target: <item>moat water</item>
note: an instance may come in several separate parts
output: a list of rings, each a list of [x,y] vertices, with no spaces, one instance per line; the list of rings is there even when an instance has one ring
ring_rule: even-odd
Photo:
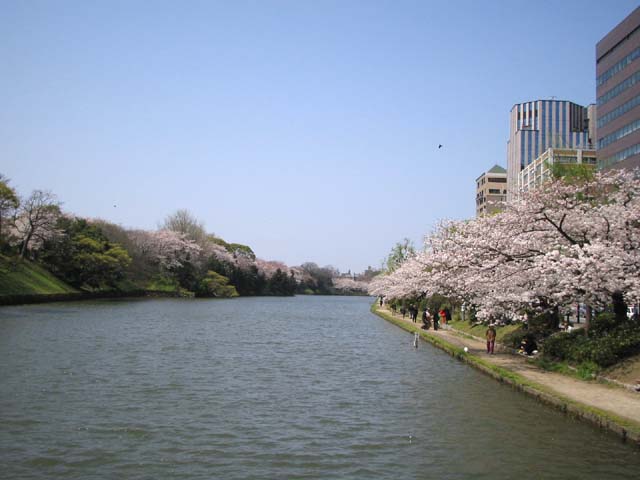
[[[427,344],[412,348],[412,336],[369,312],[371,299],[359,297],[301,297],[287,298],[247,298],[228,300],[128,300],[68,303],[0,308],[0,478],[155,479],[493,479],[637,479],[640,471],[640,450],[603,431],[565,416],[481,374]]]

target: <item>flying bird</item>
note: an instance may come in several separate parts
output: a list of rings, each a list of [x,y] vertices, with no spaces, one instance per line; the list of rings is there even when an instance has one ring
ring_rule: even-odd
[[[438,149],[442,148],[443,146],[444,145],[440,144],[438,145]]]

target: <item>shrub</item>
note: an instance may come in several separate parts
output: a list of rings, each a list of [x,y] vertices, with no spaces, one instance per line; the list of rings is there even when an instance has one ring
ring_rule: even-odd
[[[545,341],[543,349],[543,353],[545,357],[561,360],[571,360],[574,356],[574,350],[587,340],[584,334],[584,330],[579,329],[569,333],[565,332],[560,332],[548,337]]]
[[[518,348],[521,344],[523,339],[528,332],[522,325],[521,327],[508,334],[505,335],[502,340],[502,343],[513,348]]]
[[[533,344],[539,345],[543,337],[539,332],[534,332],[529,329],[525,326],[521,326],[512,332],[505,335],[502,340],[502,343],[513,348],[519,348],[524,340],[526,339],[528,344],[535,343]]]
[[[611,312],[604,312],[597,315],[592,321],[590,327],[590,333],[596,336],[605,335],[614,330],[618,325],[620,323],[617,319],[615,314]]]
[[[553,335],[546,340],[543,351],[545,357],[560,360],[566,360],[577,365],[588,362],[602,368],[610,366],[629,356],[640,353],[640,328],[631,322],[627,322],[615,325],[615,316],[611,314],[600,314],[595,322],[588,338],[582,329],[569,333],[560,333]]]

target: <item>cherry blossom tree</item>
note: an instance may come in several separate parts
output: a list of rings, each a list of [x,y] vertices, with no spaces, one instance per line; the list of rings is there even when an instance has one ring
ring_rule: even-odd
[[[181,267],[184,263],[197,259],[202,249],[194,241],[187,238],[185,234],[169,230],[148,231],[140,230],[134,230],[129,232],[130,238],[133,243],[138,249],[142,255],[146,257],[162,269],[169,271]]]
[[[55,195],[49,191],[35,190],[30,196],[22,201],[13,226],[13,232],[17,238],[17,242],[20,246],[20,258],[24,258],[26,254],[29,250],[35,250],[40,246],[44,240],[51,238],[58,233],[56,226],[57,220],[61,214],[60,207],[60,203]]]
[[[355,280],[349,277],[337,277],[332,279],[332,282],[336,290],[347,293],[366,293],[368,289],[368,283],[363,281]]]
[[[506,205],[502,213],[466,221],[443,221],[425,240],[424,252],[409,257],[391,274],[375,278],[370,287],[370,293],[396,298],[435,293],[452,296],[477,306],[479,317],[511,315],[521,310],[556,311],[561,306],[579,302],[598,307],[610,304],[613,295],[622,294],[629,301],[637,302],[640,297],[640,182],[638,172],[613,171],[574,181],[556,180]]]
[[[266,278],[270,278],[279,270],[285,273],[290,274],[290,270],[288,266],[282,262],[278,261],[269,261],[258,258],[255,261],[258,271],[265,275]]]

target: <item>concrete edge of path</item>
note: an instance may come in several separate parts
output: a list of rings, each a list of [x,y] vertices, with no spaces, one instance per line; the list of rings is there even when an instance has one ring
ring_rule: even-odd
[[[612,432],[619,436],[623,441],[633,443],[640,447],[640,424],[620,417],[612,413],[587,405],[573,398],[569,398],[552,391],[540,384],[531,381],[516,372],[504,367],[492,364],[484,359],[473,354],[465,352],[463,348],[453,345],[439,337],[422,330],[418,325],[395,318],[385,312],[379,310],[375,302],[371,308],[372,313],[409,332],[418,332],[421,338],[449,354],[455,358],[477,369],[493,378],[535,398],[542,403],[553,407],[574,418],[582,420]]]

